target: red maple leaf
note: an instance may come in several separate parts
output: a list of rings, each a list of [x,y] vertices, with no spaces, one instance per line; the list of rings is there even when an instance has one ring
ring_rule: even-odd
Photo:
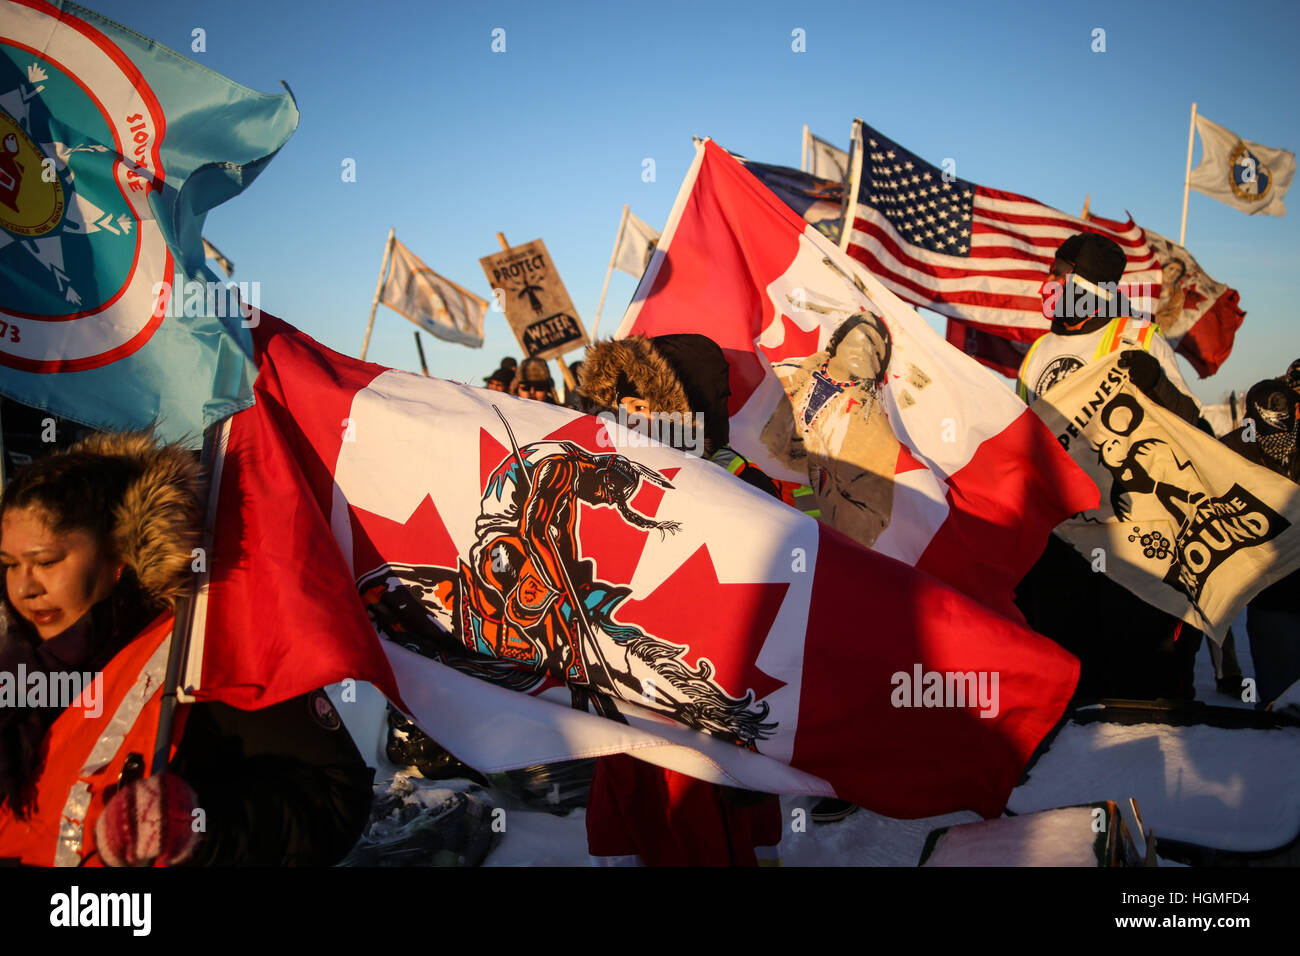
[[[1184,296],[1183,307],[1183,312],[1194,312],[1200,303],[1207,297],[1200,293],[1194,281],[1189,281],[1184,284],[1183,289]]]
[[[714,680],[732,696],[741,696],[750,688],[761,701],[785,684],[758,668],[756,661],[790,585],[786,582],[720,583],[706,544],[702,546],[645,599],[628,599],[617,611],[616,617],[623,622],[636,624],[651,635],[673,643],[689,645],[684,659],[693,666],[706,657],[715,666]]]
[[[802,359],[817,352],[820,327],[816,326],[810,331],[803,330],[783,313],[781,319],[784,330],[784,338],[780,344],[770,347],[760,346],[761,350],[773,364],[790,359]]]
[[[385,564],[433,565],[450,568],[457,567],[457,549],[431,497],[427,495],[406,522],[395,521],[354,506],[350,510],[353,539],[353,565],[357,578]]]

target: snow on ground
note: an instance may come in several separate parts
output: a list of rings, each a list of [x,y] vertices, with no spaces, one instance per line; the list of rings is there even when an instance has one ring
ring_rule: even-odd
[[[1274,849],[1297,836],[1300,822],[1300,729],[1265,730],[1096,723],[1067,725],[1008,802],[1015,814],[1109,799],[1119,803],[1136,796],[1145,822],[1158,836],[1233,850]],[[832,824],[812,824],[809,813],[817,798],[782,797],[782,807],[787,824],[780,855],[785,866],[917,866],[927,836],[933,829],[980,821],[978,814],[962,812],[918,820],[896,820],[861,809],[846,819]],[[576,809],[563,816],[529,808],[493,787],[486,795],[504,809],[504,833],[484,864],[488,866],[588,866],[584,810]],[[382,758],[383,700],[370,685],[356,685],[356,701],[342,701],[337,686],[329,690],[365,758],[377,767],[377,782],[383,788],[399,769]],[[1197,658],[1196,698],[1214,706],[1250,708],[1254,705],[1218,692],[1207,640]],[[1242,619],[1236,624],[1238,662],[1245,677],[1254,674]],[[429,782],[438,788],[467,789],[474,785],[464,780]]]

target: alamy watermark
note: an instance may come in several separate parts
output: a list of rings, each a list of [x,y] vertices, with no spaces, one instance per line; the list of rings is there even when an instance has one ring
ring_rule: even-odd
[[[89,718],[98,718],[103,712],[103,675],[99,672],[53,671],[28,671],[25,664],[19,663],[15,671],[0,671],[0,708],[51,708],[63,710],[79,705]]]
[[[645,414],[631,413],[620,407],[616,415],[608,410],[600,413],[596,416],[608,426],[597,438],[602,447],[646,447],[653,441],[689,452],[697,456],[702,456],[704,447],[704,417],[702,413],[684,415],[678,412]],[[625,430],[620,432],[609,426],[616,424]]]
[[[1064,281],[1054,278],[1044,283],[1041,289],[1043,317],[1047,319],[1083,320],[1098,317],[1115,318],[1134,314],[1134,303],[1141,301],[1155,303],[1158,298],[1154,285],[1146,283],[1125,283],[1109,282],[1093,283],[1075,274]]]
[[[890,676],[894,689],[891,693],[891,704],[896,708],[979,708],[980,718],[995,718],[999,712],[999,671],[977,671],[955,672],[925,671],[921,663],[913,665],[911,673],[900,671]]]
[[[153,289],[155,303],[153,314],[155,318],[170,318],[210,316],[221,318],[239,317],[244,328],[256,328],[260,322],[260,282],[213,282],[186,279],[177,287],[165,281],[154,282]]]

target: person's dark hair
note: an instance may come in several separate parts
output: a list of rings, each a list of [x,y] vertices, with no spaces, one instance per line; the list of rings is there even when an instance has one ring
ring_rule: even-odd
[[[841,342],[854,329],[861,325],[868,325],[878,332],[884,342],[884,352],[877,377],[877,381],[882,381],[892,356],[892,339],[883,319],[871,312],[860,312],[845,320],[835,331],[828,342],[827,349],[830,357],[834,357]]]
[[[60,535],[76,529],[86,531],[102,542],[111,542],[116,509],[123,501],[127,487],[139,474],[139,469],[129,460],[79,452],[44,456],[18,469],[0,499],[0,513],[34,506],[45,512],[52,530]]]

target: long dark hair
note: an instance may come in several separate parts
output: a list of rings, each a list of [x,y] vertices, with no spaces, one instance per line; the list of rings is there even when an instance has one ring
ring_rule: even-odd
[[[14,509],[36,508],[43,512],[50,529],[61,535],[76,530],[87,532],[110,553],[116,513],[137,470],[128,460],[72,451],[43,457],[19,469],[0,498],[0,516]],[[34,807],[34,784],[39,774],[41,743],[62,710],[57,707],[0,707],[0,809],[7,805],[20,819],[28,816]],[[89,615],[91,657],[75,663],[79,670],[99,671],[158,609],[141,591],[130,568],[125,568],[109,597],[97,604]],[[52,660],[42,653],[42,641],[28,622],[20,617],[9,598],[7,573],[0,604],[0,671],[15,675],[20,665],[29,673],[51,669]]]

